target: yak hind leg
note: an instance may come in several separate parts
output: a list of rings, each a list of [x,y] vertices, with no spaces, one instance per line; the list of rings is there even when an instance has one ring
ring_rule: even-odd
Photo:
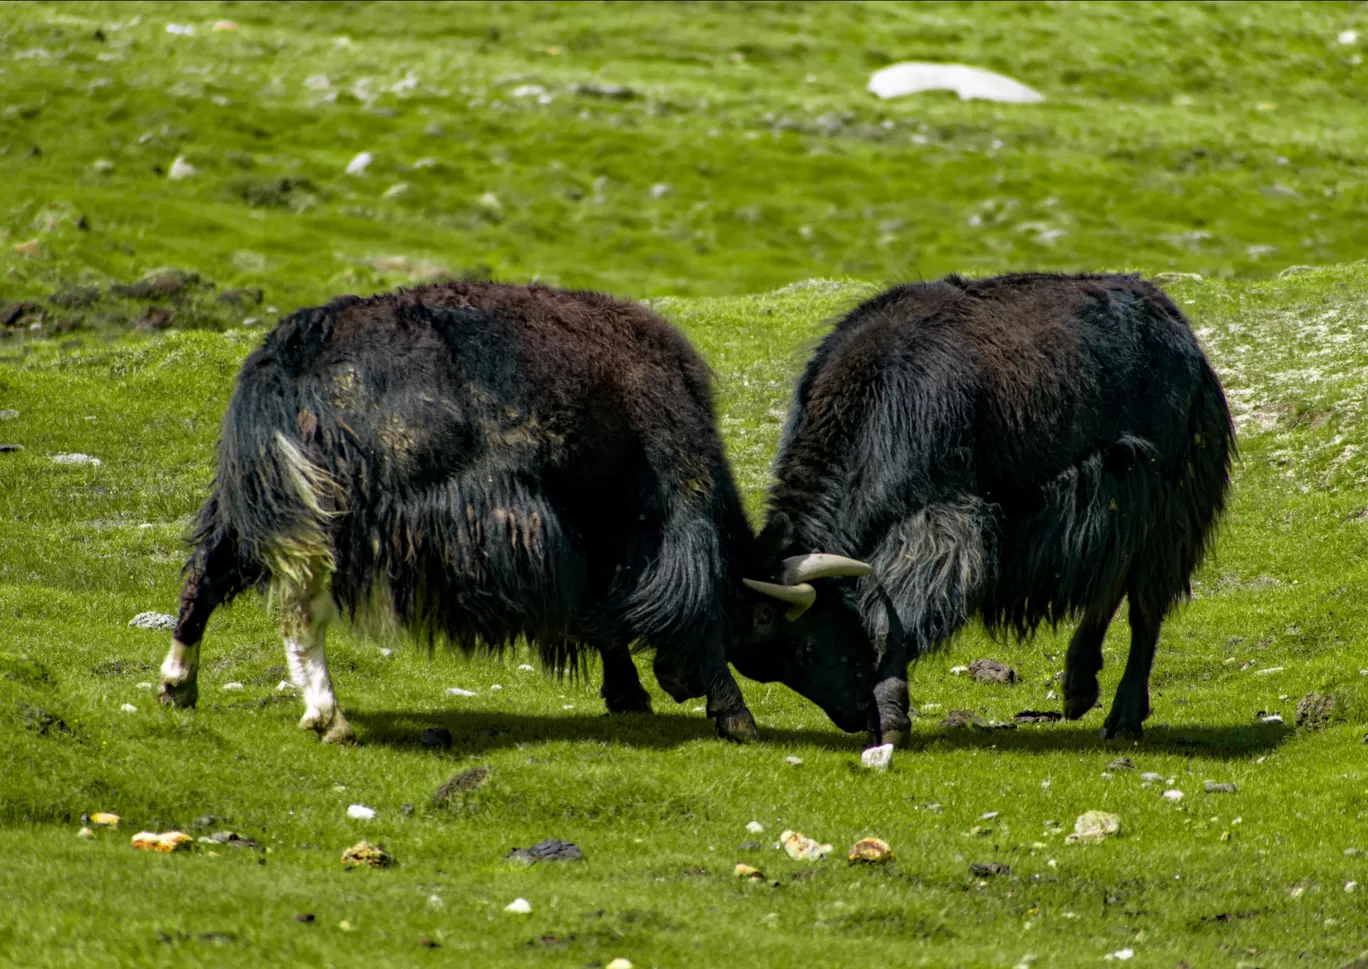
[[[611,714],[631,713],[652,713],[651,697],[642,685],[629,648],[622,644],[599,647],[603,665],[603,678],[600,695]]]
[[[1128,593],[1131,645],[1126,666],[1102,732],[1103,738],[1140,737],[1143,731],[1142,723],[1150,716],[1149,679],[1165,610],[1159,599],[1133,583]]]
[[[335,694],[327,665],[325,650],[326,630],[336,615],[326,574],[319,569],[306,584],[288,586],[283,596],[282,634],[288,667],[292,681],[302,694],[307,708],[299,723],[300,728],[317,732],[325,743],[347,744],[356,741],[354,731],[342,713]]]
[[[196,548],[188,564],[181,593],[177,620],[172,635],[172,644],[160,668],[161,678],[158,693],[159,703],[180,708],[194,708],[198,699],[197,677],[201,640],[211,614],[224,600],[241,591],[247,584],[239,570],[234,539],[226,537],[219,541]]]
[[[1079,719],[1098,704],[1100,693],[1098,677],[1104,663],[1102,648],[1106,633],[1119,604],[1119,598],[1107,608],[1086,613],[1073,634],[1066,656],[1063,688],[1064,694],[1064,716],[1073,721]]]

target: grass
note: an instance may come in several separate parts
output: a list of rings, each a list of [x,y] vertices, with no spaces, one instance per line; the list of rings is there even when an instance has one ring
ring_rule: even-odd
[[[1349,4],[609,5],[100,4],[0,5],[0,303],[38,302],[0,342],[0,430],[0,484],[0,956],[0,965],[589,967],[628,957],[635,966],[1092,966],[1129,947],[1136,966],[1339,967],[1363,953],[1368,851],[1366,585],[1368,264],[1360,263],[1366,106],[1357,45],[1336,38],[1363,23],[1363,7]],[[160,710],[150,688],[169,636],[128,627],[137,612],[174,611],[184,525],[208,488],[213,441],[237,367],[278,310],[443,274],[541,279],[647,297],[687,331],[717,371],[725,440],[751,510],[758,510],[792,381],[826,319],[888,280],[959,271],[1110,267],[1202,273],[1167,286],[1197,326],[1230,395],[1243,449],[1229,520],[1187,606],[1166,625],[1155,670],[1155,718],[1139,744],[1099,741],[1100,719],[987,731],[940,726],[952,709],[1004,722],[1023,709],[1051,709],[1068,629],[1013,647],[972,631],[913,675],[913,740],[885,775],[858,768],[859,738],[838,734],[816,709],[782,688],[742,682],[765,741],[743,749],[716,741],[699,702],[678,707],[656,690],[654,717],[606,718],[593,683],[568,683],[516,669],[523,656],[462,660],[336,634],[330,647],[341,700],[363,744],[325,748],[295,727],[301,703],[279,695],[281,653],[273,616],[252,598],[216,615],[207,634],[198,712]],[[963,103],[947,95],[878,103],[862,91],[870,70],[914,57],[982,64],[1031,83],[1050,99],[1035,107]],[[241,832],[266,850],[220,848],[164,857],[132,851],[132,832],[173,827]],[[586,860],[515,868],[503,855],[549,836],[576,841]],[[1096,846],[1064,843],[1075,816],[1093,808],[1121,815],[1121,836]],[[200,275],[174,296],[141,298],[109,290],[169,267]],[[1012,662],[1022,684],[989,688],[951,671],[983,655]],[[834,857],[799,863],[770,847],[786,827],[834,844]],[[399,866],[344,872],[340,852],[363,838],[386,844]],[[885,867],[848,867],[843,851],[866,834],[888,839],[898,859]],[[431,804],[439,785],[481,764],[493,774],[455,808]],[[1311,690],[1336,698],[1328,729],[1294,729],[1296,701]],[[1127,647],[1123,614],[1106,644],[1105,697],[1115,687]],[[173,313],[166,333],[123,333],[150,305]],[[118,812],[122,827],[77,839],[83,813]],[[417,739],[431,725],[454,734],[450,751],[425,750]],[[574,84],[627,85],[630,99],[574,92]],[[227,287],[262,288],[261,301],[216,302]],[[1011,875],[973,877],[970,862],[1008,863]],[[737,861],[764,869],[764,883],[735,879]],[[360,151],[374,153],[365,176],[343,174]],[[1204,781],[1235,782],[1236,794],[1205,794]],[[530,916],[502,912],[515,896],[533,903]],[[371,822],[346,817],[355,802],[377,809]],[[53,462],[69,452],[98,457],[100,465]],[[177,155],[197,174],[165,178]]]
[[[278,308],[445,273],[530,278],[642,296],[746,294],[818,275],[886,279],[1023,268],[1093,269],[1105,265],[1263,278],[1287,266],[1359,259],[1368,200],[1362,151],[1368,120],[1359,43],[1338,43],[1341,32],[1365,26],[1362,6],[1342,3],[678,4],[405,4],[403,11],[351,4],[73,3],[0,7],[0,220],[0,289],[33,300],[77,282],[101,286],[171,265],[226,286],[260,286]],[[871,71],[904,58],[967,62],[1002,71],[1043,91],[1044,105],[998,105],[937,94],[883,102],[863,90]],[[586,85],[623,85],[626,101],[583,92]],[[166,177],[177,156],[197,170],[181,182]],[[359,152],[374,155],[365,175],[344,174]],[[222,17],[240,29],[213,32]]]
[[[1020,709],[1048,709],[1068,630],[1013,648],[973,632],[914,674],[914,740],[885,776],[857,768],[858,739],[837,733],[815,709],[781,688],[743,683],[766,741],[743,749],[715,740],[699,703],[678,707],[656,691],[654,717],[606,718],[591,683],[562,683],[516,669],[520,657],[462,661],[335,636],[332,655],[341,698],[364,743],[355,749],[326,748],[296,728],[299,701],[278,697],[280,650],[271,614],[251,599],[215,617],[208,636],[198,712],[159,710],[149,689],[168,636],[127,627],[136,612],[174,609],[183,524],[206,489],[213,436],[236,366],[255,340],[241,331],[38,341],[0,364],[0,395],[22,412],[0,429],[25,450],[4,454],[0,545],[0,896],[30,901],[0,908],[0,959],[31,967],[101,964],[586,966],[624,956],[637,965],[1019,965],[1091,965],[1128,946],[1137,965],[1338,966],[1360,954],[1364,895],[1345,884],[1368,881],[1368,815],[1361,750],[1368,693],[1363,554],[1365,456],[1349,443],[1361,435],[1368,269],[1351,265],[1263,283],[1183,281],[1170,288],[1194,319],[1235,401],[1243,448],[1229,522],[1191,604],[1167,624],[1155,670],[1156,716],[1143,742],[1117,745],[1097,739],[1100,712],[1081,723],[989,731],[942,728],[937,721],[954,708],[1005,721]],[[795,360],[829,315],[869,290],[866,283],[813,283],[756,297],[662,300],[718,370],[728,444],[752,508],[758,504]],[[186,826],[205,814],[270,849],[162,857],[132,851],[131,831]],[[793,862],[769,846],[788,827],[845,848],[866,834],[888,839],[898,856],[887,868]],[[584,862],[513,867],[502,856],[547,836],[573,840],[585,850]],[[1094,847],[1063,843],[1075,816],[1093,808],[1121,814],[1121,837]],[[1024,679],[1015,689],[974,684],[949,669],[984,654],[1010,660]],[[455,810],[430,806],[433,792],[461,769],[490,765],[493,777]],[[1293,730],[1295,701],[1314,689],[1337,697],[1336,721],[1325,731]],[[362,838],[385,843],[401,864],[392,870],[343,872],[340,852]],[[77,840],[78,816],[101,809],[125,816],[121,830]],[[1108,640],[1104,690],[1114,689],[1127,643],[1121,621]],[[449,753],[424,750],[417,737],[428,726],[447,726],[456,740]],[[968,865],[982,860],[1011,864],[1011,876],[973,878]],[[737,881],[737,861],[761,867],[776,885]],[[54,464],[51,453],[96,455],[100,466]],[[1205,780],[1236,782],[1237,794],[1204,794]],[[353,802],[378,810],[369,823],[346,817]],[[532,901],[529,917],[501,911],[516,896]],[[1257,724],[1259,711],[1282,713],[1286,726]],[[445,697],[449,685],[475,690],[475,698]],[[1176,805],[1159,796],[1171,785],[1187,795]],[[1107,769],[1124,754],[1136,769]]]

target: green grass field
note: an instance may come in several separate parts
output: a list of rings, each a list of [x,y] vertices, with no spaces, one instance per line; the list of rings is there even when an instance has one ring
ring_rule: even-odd
[[[1368,264],[1361,263],[1365,105],[1355,45],[1336,42],[1364,13],[1350,5],[616,6],[70,5],[0,6],[0,305],[34,301],[0,343],[0,444],[23,445],[0,453],[0,965],[309,966],[647,967],[1096,966],[1129,948],[1135,967],[1334,967],[1368,958],[1368,571],[1362,555],[1367,527]],[[890,279],[1031,267],[1200,272],[1165,285],[1192,320],[1226,386],[1241,437],[1232,508],[1191,604],[1166,624],[1153,678],[1155,715],[1140,743],[1101,742],[1099,710],[1081,722],[991,730],[940,726],[952,709],[1006,722],[1019,710],[1050,709],[1069,629],[1016,646],[972,630],[913,674],[913,738],[885,775],[859,768],[860,744],[786,689],[741,681],[764,740],[746,748],[718,742],[699,702],[677,706],[657,690],[653,717],[605,717],[596,687],[519,670],[524,655],[474,661],[337,634],[329,645],[340,697],[362,744],[335,749],[296,729],[302,703],[277,691],[283,657],[271,612],[253,596],[216,615],[207,632],[197,712],[160,710],[152,689],[170,634],[128,627],[138,612],[174,612],[184,527],[208,488],[216,429],[237,368],[275,314],[344,291],[366,292],[444,272],[541,279],[646,297],[686,331],[716,370],[725,438],[748,503],[758,514],[791,382],[826,320]],[[967,104],[939,95],[881,104],[861,91],[870,69],[912,57],[983,63],[1033,84],[1051,99],[1038,106]],[[169,857],[132,850],[133,832],[173,828],[257,838],[264,850],[206,846]],[[163,299],[106,295],[107,286],[173,267],[218,283]],[[1093,808],[1121,815],[1121,834],[1098,845],[1065,844],[1076,816]],[[503,856],[549,836],[578,843],[583,861],[512,865]],[[982,656],[1008,661],[1023,677],[1015,688],[975,684],[950,669]],[[787,827],[835,845],[825,862],[795,862],[772,846]],[[363,839],[386,844],[397,867],[344,871],[341,851]],[[849,866],[844,851],[869,834],[887,839],[898,857],[885,866]],[[1329,727],[1295,728],[1297,700],[1314,690],[1335,698]],[[493,772],[454,806],[431,802],[441,784],[476,765]],[[1123,613],[1107,642],[1104,698],[1115,688],[1128,643]],[[168,331],[126,332],[146,304],[172,311]],[[119,813],[120,829],[77,838],[83,813]],[[260,308],[214,303],[226,287],[262,287]],[[631,86],[630,101],[569,93],[589,82]],[[418,735],[436,725],[453,733],[450,751],[424,749]],[[82,307],[48,300],[82,285],[101,293]],[[342,174],[360,150],[376,155],[365,178]],[[163,176],[178,154],[198,169],[182,182]],[[969,865],[996,861],[1011,873],[978,878]],[[735,878],[738,861],[764,870],[763,882]],[[98,457],[100,465],[54,462],[72,452]],[[1205,793],[1205,781],[1234,782],[1236,793]],[[348,818],[350,804],[375,808],[373,821]],[[510,92],[537,83],[552,100]]]

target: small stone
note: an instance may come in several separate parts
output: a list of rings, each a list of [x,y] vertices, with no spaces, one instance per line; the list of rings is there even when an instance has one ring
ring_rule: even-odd
[[[1108,954],[1104,956],[1105,960],[1127,961],[1134,957],[1134,950],[1131,948],[1124,948]]]
[[[1317,692],[1310,692],[1298,702],[1296,708],[1296,724],[1300,729],[1319,730],[1329,726],[1336,704],[1333,696]]]
[[[747,831],[753,834],[757,834],[761,833],[765,830],[764,825],[756,821],[747,822],[746,829]]]
[[[999,811],[989,811],[984,813],[980,816],[980,820],[992,820],[999,816]]]
[[[446,750],[451,748],[453,743],[453,735],[449,730],[443,727],[431,727],[424,730],[420,737],[420,744],[425,747]]]
[[[282,680],[277,683],[276,690],[277,692],[286,693],[294,692],[296,688],[293,683],[287,680]]]
[[[197,170],[185,160],[184,156],[177,156],[172,163],[168,171],[167,176],[168,180],[183,180],[191,177],[196,174]]]
[[[397,198],[405,194],[409,191],[410,187],[408,183],[401,182],[393,185],[386,190],[382,195],[382,199],[391,200]]]
[[[240,691],[244,689],[244,683],[234,681],[226,683],[222,686],[222,690],[230,692]]]
[[[941,813],[943,810],[943,806],[938,803],[932,803],[927,805],[926,810],[932,813]]]
[[[127,713],[135,713],[139,710],[135,705],[128,703],[124,703],[121,707],[121,711]]]
[[[1052,689],[1047,691],[1046,698],[1047,701],[1056,701],[1061,699],[1059,694]]]
[[[659,199],[671,193],[671,186],[665,183],[656,183],[651,186],[650,192],[652,199]]]
[[[92,168],[96,173],[103,174],[108,174],[114,171],[115,167],[115,163],[109,159],[101,158],[95,160],[92,164]]]
[[[894,745],[890,743],[866,749],[862,752],[861,761],[863,767],[878,771],[885,771],[891,763],[893,755]]]
[[[750,840],[742,841],[738,846],[738,850],[746,851],[749,850],[757,850],[765,847],[761,842]]]
[[[405,818],[411,817],[415,813],[415,808],[412,803],[404,802],[399,809],[399,816]]]
[[[1158,783],[1163,781],[1164,779],[1163,775],[1155,772],[1145,772],[1140,775],[1140,779],[1143,784]]]
[[[1018,675],[1014,669],[997,661],[989,659],[980,659],[970,663],[968,669],[973,679],[981,683],[1005,685],[1015,685],[1019,679]]]
[[[77,837],[85,839],[91,839],[95,837],[93,830],[87,826],[83,826],[77,833]]]
[[[804,762],[799,757],[790,755],[784,758],[785,762],[791,766],[799,766]]]
[[[1260,723],[1266,725],[1282,725],[1284,721],[1283,717],[1278,714],[1265,714],[1257,718]]]
[[[525,850],[526,854],[534,861],[574,861],[583,859],[583,851],[574,843],[553,838],[544,840]],[[516,853],[524,849],[514,849]]]
[[[988,721],[972,711],[966,710],[953,710],[948,712],[947,716],[940,722],[940,726],[948,728],[957,728],[976,727],[985,728],[989,726]]]
[[[735,877],[744,878],[754,880],[763,880],[764,876],[763,872],[751,866],[741,863],[737,863],[734,869],[734,873]]]
[[[957,676],[969,671],[969,667],[961,665],[951,666],[950,673],[953,675]]]
[[[355,176],[364,175],[373,161],[373,156],[371,152],[363,151],[355,156],[348,164],[345,169],[345,174]]]
[[[98,467],[102,464],[101,459],[82,453],[63,453],[50,456],[54,463],[65,465],[87,465]]]
[[[18,419],[20,415],[19,411],[15,409],[5,409],[0,411],[0,421],[2,421]]]
[[[1000,875],[1010,875],[1012,870],[1010,866],[996,862],[988,862],[984,863],[970,863],[971,874],[978,878],[990,877]]]
[[[348,920],[341,920],[338,924],[339,931],[350,932],[354,930],[354,928]]]
[[[376,815],[375,809],[359,804],[353,804],[348,807],[347,812],[348,817],[360,820],[372,820]]]
[[[1337,43],[1345,46],[1357,43],[1359,36],[1358,31],[1353,29],[1347,29],[1337,34]]]
[[[1184,796],[1183,791],[1176,789],[1168,789],[1163,792],[1162,795],[1165,799],[1175,803],[1181,800]]]
[[[633,965],[627,958],[617,957],[608,963],[605,969],[633,969]]]
[[[504,908],[504,911],[513,914],[530,914],[532,911],[532,906],[530,902],[524,898],[519,897],[515,899]]]
[[[296,921],[303,923],[311,923],[315,921],[315,916],[311,913],[298,913],[292,918]]]
[[[1135,765],[1131,759],[1127,757],[1120,757],[1110,762],[1107,766],[1107,770],[1129,770],[1134,769]]]
[[[1119,815],[1093,810],[1084,813],[1076,819],[1074,832],[1066,837],[1066,843],[1086,843],[1099,842],[1120,832],[1121,820]]]
[[[873,863],[880,863],[893,860],[894,854],[888,844],[880,838],[864,838],[854,844],[848,854],[848,860],[852,862]]]
[[[1209,794],[1220,793],[1236,793],[1237,787],[1235,783],[1231,782],[1216,782],[1207,780],[1204,785],[1205,792]]]
[[[458,687],[450,687],[445,690],[446,695],[456,697],[468,697],[477,696],[476,692]]]
[[[521,664],[517,667],[519,671],[528,672],[532,672],[536,670],[532,665],[528,664]]]
[[[359,867],[363,866],[381,868],[390,867],[396,863],[394,858],[387,853],[383,844],[372,844],[364,840],[343,851],[342,860],[347,867]]]
[[[132,845],[135,849],[153,851],[161,853],[170,853],[182,850],[188,850],[194,843],[194,839],[189,835],[179,831],[171,831],[163,833],[140,832],[132,837]]]
[[[803,860],[816,861],[826,857],[832,850],[832,844],[822,844],[795,831],[787,830],[781,833],[780,845],[790,857],[796,860]]]
[[[434,894],[429,896],[427,903],[430,908],[439,909],[444,907],[444,901],[439,895]]]

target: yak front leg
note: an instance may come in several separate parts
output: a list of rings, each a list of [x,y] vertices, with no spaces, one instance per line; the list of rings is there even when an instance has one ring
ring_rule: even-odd
[[[599,646],[603,664],[603,678],[600,695],[610,713],[650,713],[652,709],[650,696],[642,685],[629,648],[621,643],[610,646]]]
[[[337,615],[326,580],[312,582],[304,594],[286,593],[282,628],[287,664],[293,682],[303,695],[306,709],[299,723],[300,728],[317,731],[324,743],[350,743],[355,741],[354,731],[341,712],[328,671],[325,652],[325,638],[327,627]]]

